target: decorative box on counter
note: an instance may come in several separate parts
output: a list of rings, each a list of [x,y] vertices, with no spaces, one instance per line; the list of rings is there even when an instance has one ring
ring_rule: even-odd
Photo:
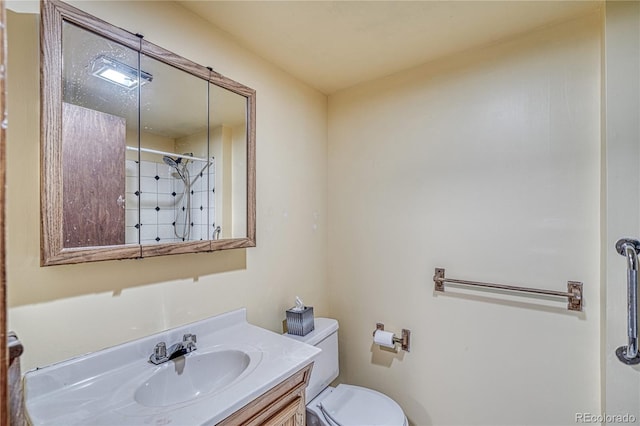
[[[313,307],[304,305],[300,299],[296,296],[296,306],[287,310],[286,311],[286,317],[287,331],[289,334],[303,336],[314,330],[314,318]]]

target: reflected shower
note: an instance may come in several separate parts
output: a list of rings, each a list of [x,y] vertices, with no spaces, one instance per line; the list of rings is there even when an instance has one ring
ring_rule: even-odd
[[[181,190],[177,188],[173,195],[175,196],[177,192],[181,193],[180,197],[175,198],[180,204],[176,206],[179,207],[176,211],[174,225],[174,232],[176,237],[184,241],[188,241],[191,236],[191,226],[193,226],[191,216],[191,206],[192,186],[213,163],[214,158],[208,159],[196,158],[191,152],[180,155],[175,154],[175,158],[168,155],[163,155],[162,159],[165,164],[175,170],[174,177],[177,176],[183,183]],[[188,165],[195,161],[204,161],[206,164],[198,171],[189,169]],[[196,173],[195,178],[191,180],[191,173]],[[165,152],[159,151],[154,152],[158,154],[165,154]]]
[[[179,221],[180,211],[177,209],[174,225],[174,232],[176,237],[180,238],[184,241],[189,240],[191,231],[191,184],[189,171],[187,167],[189,160],[183,161],[183,157],[177,157],[177,160],[165,154],[162,158],[164,163],[173,168],[179,177],[183,182],[183,186],[181,199],[182,205],[182,210],[184,213],[184,221]],[[182,229],[178,230],[178,223],[182,222]],[[186,155],[193,156],[192,152],[183,154]]]
[[[175,169],[180,178],[184,181],[186,179],[180,170],[179,165],[179,163],[181,163],[182,158],[177,158],[177,160],[165,155],[162,159],[163,159],[164,163]]]

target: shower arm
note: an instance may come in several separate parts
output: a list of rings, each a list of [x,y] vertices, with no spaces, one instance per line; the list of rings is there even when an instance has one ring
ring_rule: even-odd
[[[622,238],[616,244],[616,250],[627,259],[627,306],[628,310],[627,325],[628,345],[617,348],[616,353],[619,360],[625,364],[632,365],[640,363],[640,357],[638,353],[638,286],[638,252],[640,252],[640,241],[626,238]]]

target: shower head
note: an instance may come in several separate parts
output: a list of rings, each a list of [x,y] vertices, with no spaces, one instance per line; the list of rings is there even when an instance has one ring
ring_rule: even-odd
[[[185,177],[183,173],[180,169],[178,165],[181,161],[183,159],[179,158],[176,160],[170,157],[165,155],[163,158],[164,163],[173,168],[174,168],[180,179],[185,180]]]
[[[164,163],[168,165],[177,169],[178,167],[178,161],[177,161],[170,157],[165,155],[162,159],[163,159]]]

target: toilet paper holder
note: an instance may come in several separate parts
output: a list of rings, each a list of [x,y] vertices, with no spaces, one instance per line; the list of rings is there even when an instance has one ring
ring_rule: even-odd
[[[411,331],[407,329],[402,329],[402,337],[395,337],[395,332],[392,339],[394,344],[400,344],[402,350],[410,352],[410,337]],[[373,334],[375,337],[375,332],[379,330],[384,331],[384,323],[376,323],[376,330],[374,330]]]

